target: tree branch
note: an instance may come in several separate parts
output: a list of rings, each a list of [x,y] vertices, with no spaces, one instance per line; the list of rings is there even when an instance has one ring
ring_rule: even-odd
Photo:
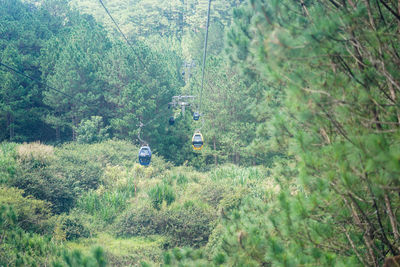
[[[386,1],[381,0],[380,1],[385,7],[387,9],[394,15],[397,19],[398,20],[400,21],[400,15],[396,13],[396,11],[391,8],[387,3],[384,2]]]

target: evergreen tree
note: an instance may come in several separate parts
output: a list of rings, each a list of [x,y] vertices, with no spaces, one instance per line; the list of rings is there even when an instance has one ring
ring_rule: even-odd
[[[282,192],[277,213],[268,217],[273,226],[266,234],[274,236],[269,245],[274,248],[273,253],[265,255],[272,263],[285,265],[312,264],[359,264],[378,267],[386,256],[398,254],[398,215],[392,208],[398,205],[399,197],[393,189],[398,183],[399,164],[396,160],[398,141],[398,122],[397,97],[399,49],[398,18],[394,12],[395,2],[354,2],[339,3],[331,1],[307,2],[286,1],[274,2],[252,1],[235,12],[237,19],[237,30],[230,33],[229,43],[235,48],[232,59],[248,61],[243,67],[245,71],[251,63],[255,63],[255,72],[265,79],[270,88],[282,90],[283,94],[272,94],[283,107],[283,112],[274,116],[277,123],[271,124],[268,119],[258,130],[260,140],[273,138],[287,148],[286,153],[295,157],[301,170],[299,180],[293,180],[297,188]],[[254,108],[264,121],[271,113],[265,103],[270,94],[265,93],[263,99]]]
[[[46,103],[53,108],[53,112],[47,116],[47,121],[53,125],[58,132],[61,127],[67,127],[72,129],[72,139],[76,141],[76,134],[75,129],[83,118],[88,118],[94,115],[103,115],[106,111],[106,106],[103,89],[103,83],[100,78],[100,70],[103,56],[111,46],[105,31],[95,22],[93,18],[87,16],[81,17],[77,14],[71,14],[70,17],[72,26],[60,37],[58,37],[45,48],[46,54],[41,58],[48,64],[54,64],[53,68],[44,68],[44,76],[47,82],[59,90],[46,90],[44,94]]]
[[[40,50],[48,39],[53,35],[54,28],[49,27],[49,23],[56,23],[56,20],[49,17],[48,13],[43,10],[39,10],[33,6],[29,6],[18,1],[1,0],[0,5],[0,62],[4,63],[22,73],[40,81],[40,68],[38,60],[40,54]],[[49,108],[42,102],[42,94],[43,86],[8,69],[2,66],[0,74],[0,140],[9,139],[7,140],[24,141],[35,140],[45,138],[49,138],[51,133],[49,126],[43,123],[43,115]]]

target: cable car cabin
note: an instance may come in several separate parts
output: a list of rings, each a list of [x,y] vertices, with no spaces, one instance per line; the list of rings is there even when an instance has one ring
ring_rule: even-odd
[[[200,114],[198,112],[194,112],[193,115],[193,119],[196,121],[198,121],[200,117]]]
[[[144,166],[148,166],[150,164],[151,158],[151,151],[149,146],[142,146],[139,151],[139,163]]]
[[[175,119],[172,115],[169,119],[169,125],[174,125]]]
[[[203,146],[204,142],[202,134],[199,132],[198,132],[194,134],[192,138],[192,145],[194,150],[201,150]]]

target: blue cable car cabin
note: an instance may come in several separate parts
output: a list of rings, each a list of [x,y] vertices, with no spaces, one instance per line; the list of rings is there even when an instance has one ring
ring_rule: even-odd
[[[139,151],[139,163],[144,166],[148,166],[150,164],[151,160],[151,151],[149,146],[142,146]]]
[[[172,115],[169,119],[169,125],[174,125],[175,121],[175,119]]]
[[[198,132],[194,134],[192,138],[192,145],[194,150],[201,150],[203,148],[204,142],[202,134],[199,132]]]
[[[194,112],[193,115],[193,119],[196,121],[198,121],[200,117],[200,114],[198,112]]]

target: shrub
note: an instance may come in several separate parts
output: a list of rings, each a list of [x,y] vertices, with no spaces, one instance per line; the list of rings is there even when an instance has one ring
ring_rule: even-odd
[[[103,267],[107,266],[107,263],[105,254],[104,250],[100,247],[97,247],[92,250],[92,255],[90,256],[83,255],[81,251],[78,250],[70,251],[65,250],[63,254],[63,261],[58,261],[54,263],[53,264],[54,267],[61,267],[68,266],[72,267],[77,266],[87,267],[94,266],[99,267]]]
[[[186,202],[182,205],[177,205],[161,211],[157,219],[157,224],[162,233],[168,235],[172,238],[172,245],[181,246],[188,246],[199,247],[206,244],[214,226],[217,217],[213,209],[205,205],[199,204],[201,203],[189,201],[191,202]]]
[[[69,242],[70,247],[81,249],[87,256],[88,248],[95,244],[101,246],[104,250],[108,262],[108,266],[141,266],[137,264],[144,260],[152,262],[160,262],[165,242],[167,241],[165,237],[155,235],[147,237],[116,238],[108,233],[104,232],[99,234],[94,238],[77,240],[76,242]]]
[[[54,157],[52,154],[52,148],[36,143],[32,144],[23,144],[19,150],[19,155],[20,171],[19,175],[12,180],[10,184],[24,190],[26,194],[31,195],[39,199],[47,201],[52,203],[53,211],[57,213],[67,212],[74,204],[76,199],[82,192],[98,186],[102,172],[102,168],[101,164],[90,156],[89,154],[77,149],[56,149]]]
[[[72,146],[68,145],[56,150],[57,159],[49,167],[53,175],[64,176],[66,181],[76,194],[79,194],[84,191],[97,188],[103,174],[103,167],[104,167],[97,157],[101,157],[101,155],[96,156],[91,153],[90,147],[82,145]]]
[[[168,267],[173,266],[183,266],[192,267],[199,266],[215,266],[208,262],[207,259],[204,254],[200,249],[195,250],[191,248],[174,248],[174,249],[164,253],[164,263],[162,266]]]
[[[138,207],[133,206],[120,217],[115,226],[118,236],[142,236],[158,234],[165,235],[170,237],[170,245],[175,246],[192,246],[197,247],[205,245],[211,233],[217,217],[213,209],[208,206],[195,202],[189,201],[181,205],[176,205],[159,211],[145,204]]]
[[[25,144],[19,151],[20,155],[19,168],[15,167],[15,172],[19,170],[19,175],[10,180],[11,185],[24,190],[26,194],[31,195],[39,199],[48,201],[52,203],[52,208],[55,213],[60,213],[69,211],[79,197],[85,192],[92,189],[97,189],[100,184],[111,175],[115,175],[114,178],[119,179],[119,173],[104,175],[105,166],[121,164],[133,166],[136,156],[137,148],[126,142],[112,140],[103,143],[90,145],[74,144],[67,144],[55,149],[53,157],[52,154],[52,148],[37,143],[33,144]],[[132,191],[135,187],[132,179],[133,173],[125,174],[120,178],[121,182],[120,186],[122,191]],[[7,155],[7,163],[10,157]],[[3,169],[0,164],[0,172]],[[1,152],[0,154],[0,163],[1,165]],[[111,183],[103,183],[107,185]]]
[[[211,259],[219,253],[221,252],[220,247],[223,236],[225,230],[225,226],[220,223],[213,229],[213,230],[209,237],[209,240],[204,249],[205,253],[206,253],[208,258]]]
[[[91,159],[96,161],[100,163],[104,168],[108,165],[129,167],[133,167],[137,161],[139,148],[131,143],[126,141],[108,140],[103,142],[87,145],[89,144],[83,144],[71,143],[63,146],[62,149],[71,150],[79,150],[80,152],[90,156]],[[152,156],[152,166],[157,165],[166,165],[162,160],[155,156]]]
[[[48,220],[51,216],[50,204],[45,201],[35,199],[31,196],[23,197],[24,191],[16,188],[0,187],[0,205],[12,206],[16,214],[16,222],[18,226],[25,230],[30,231],[37,231],[42,232],[47,231],[47,224]]]
[[[84,224],[81,218],[74,214],[70,214],[72,215],[64,215],[59,217],[59,223],[61,227],[61,229],[65,234],[65,239],[68,240],[73,240],[79,238],[86,238],[90,236],[90,232],[86,226]]]
[[[161,229],[158,227],[156,217],[159,217],[159,212],[151,207],[150,205],[144,204],[139,204],[139,206],[134,205],[119,217],[115,225],[116,232],[118,236],[142,236],[158,234],[162,233]]]
[[[21,167],[20,174],[12,180],[10,184],[21,189],[23,189],[26,195],[31,195],[38,199],[44,200],[52,204],[51,208],[53,212],[58,213],[66,212],[73,206],[76,195],[73,185],[73,181],[65,179],[61,173],[57,173],[53,170],[45,167],[38,168],[30,167],[32,162],[24,162]]]
[[[220,215],[224,216],[232,211],[236,209],[239,209],[242,204],[243,201],[248,194],[249,196],[249,190],[246,188],[238,188],[238,189],[234,191],[229,194],[226,194],[219,204],[219,210],[220,210],[222,214]]]
[[[0,234],[1,238],[0,251],[0,266],[49,266],[53,260],[58,259],[62,248],[56,246],[52,241],[50,237],[31,233],[27,233],[18,226],[17,212],[14,212],[13,208],[4,205],[0,205]]]
[[[232,193],[231,192],[233,191],[229,190],[229,187],[230,186],[215,182],[208,182],[208,181],[203,183],[201,188],[200,195],[201,200],[205,201],[206,202],[212,206],[212,207],[217,208],[220,202],[223,198],[225,193],[228,192]]]
[[[101,180],[106,189],[118,189],[122,191],[124,191],[135,192],[134,173],[132,169],[133,168],[127,168],[123,166],[112,166],[108,165],[110,166],[106,166],[103,176]]]
[[[233,165],[224,165],[212,171],[210,175],[211,180],[214,181],[229,180],[230,184],[233,186],[247,185],[248,181],[262,181],[268,176],[266,171],[259,167],[254,167],[246,168],[240,167]]]

